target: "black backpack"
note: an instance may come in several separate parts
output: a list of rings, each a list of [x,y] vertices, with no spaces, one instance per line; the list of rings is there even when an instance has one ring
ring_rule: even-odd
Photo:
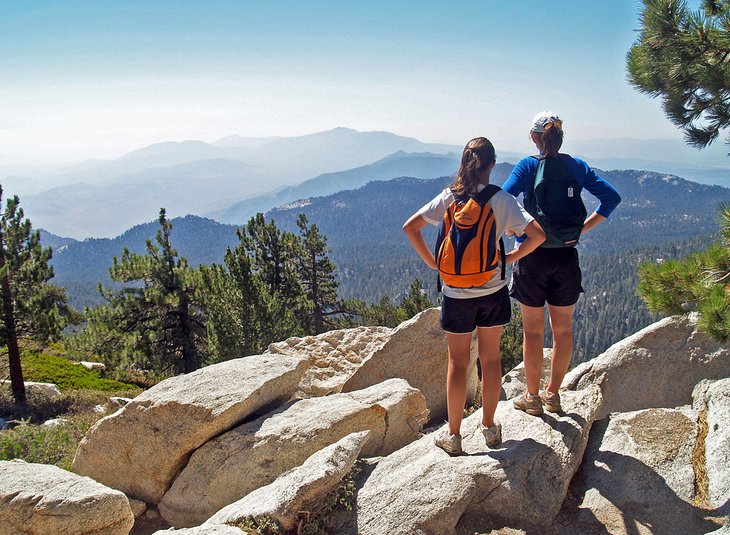
[[[578,243],[587,213],[586,208],[581,198],[582,186],[565,165],[563,158],[569,156],[561,154],[555,157],[534,156],[539,162],[532,189],[531,195],[527,196],[525,208],[538,222],[546,233],[546,240],[540,247],[551,248],[574,247]]]

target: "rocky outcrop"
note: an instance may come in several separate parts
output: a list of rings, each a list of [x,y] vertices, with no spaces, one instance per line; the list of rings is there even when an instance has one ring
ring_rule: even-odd
[[[248,518],[266,516],[275,520],[286,530],[292,530],[297,526],[297,512],[311,509],[319,505],[324,498],[339,485],[343,478],[350,472],[368,437],[368,431],[348,435],[334,444],[324,448],[311,456],[300,466],[282,475],[271,484],[255,490],[240,500],[224,508],[208,520],[204,525],[229,524],[240,522]]]
[[[533,417],[512,408],[511,401],[500,401],[496,415],[503,425],[503,445],[489,450],[478,428],[481,411],[463,420],[464,455],[451,458],[433,444],[432,434],[418,439],[428,406],[437,418],[445,418],[446,341],[438,324],[438,311],[432,308],[394,329],[376,328],[349,329],[273,344],[266,355],[234,361],[161,383],[94,427],[80,447],[74,466],[115,474],[112,485],[148,502],[145,517],[160,513],[175,526],[191,526],[210,519],[206,525],[174,532],[229,535],[242,530],[219,522],[264,515],[290,526],[297,509],[306,508],[337,480],[357,455],[368,458],[357,480],[356,512],[338,516],[334,531],[345,535],[515,533],[573,534],[584,533],[700,533],[717,530],[728,509],[730,451],[730,344],[715,343],[695,330],[694,320],[686,317],[667,318],[624,340],[568,374],[562,395],[564,412]],[[522,364],[503,378],[503,398],[513,399],[525,390]],[[543,380],[549,371],[550,350],[544,351]],[[478,380],[472,367],[468,388],[473,392]],[[313,459],[331,459],[314,468]]]
[[[595,383],[601,387],[603,395],[603,406],[596,418],[602,418],[613,412],[626,412],[655,407],[673,408],[691,404],[693,387],[703,379],[717,379],[730,376],[730,345],[714,341],[696,330],[696,320],[690,316],[673,316],[660,321],[615,344],[602,354],[594,359],[578,366],[567,375],[564,384],[565,388],[576,390]]]
[[[507,526],[537,529],[550,523],[559,510],[571,478],[580,463],[596,410],[600,407],[600,391],[594,387],[566,394],[563,399],[564,413],[558,416],[549,414],[539,417],[533,417],[513,409],[510,402],[499,402],[497,417],[503,424],[503,445],[492,451],[485,446],[483,437],[477,428],[481,415],[479,411],[466,419],[462,427],[465,455],[452,458],[433,444],[433,435],[428,435],[382,459],[362,484],[358,494],[355,518],[347,531],[351,533],[388,534],[434,534],[486,532]]]
[[[174,526],[188,527],[200,524],[223,507],[241,498],[261,486],[271,483],[284,472],[298,466],[312,454],[354,432],[370,431],[369,438],[362,448],[363,455],[371,456],[389,453],[418,438],[427,411],[423,395],[402,379],[392,379],[360,391],[303,400],[235,428],[210,441],[194,453],[187,465],[160,502],[159,508],[163,517]]]
[[[440,311],[436,307],[424,311],[397,327],[382,346],[364,359],[361,365],[342,387],[342,391],[346,392],[365,388],[393,377],[405,378],[412,386],[420,390],[426,399],[432,421],[438,421],[446,418],[446,374],[448,363],[447,342],[440,324]],[[473,344],[472,358],[467,377],[467,402],[472,401],[479,381],[476,369],[475,344]]]
[[[650,409],[634,412],[613,414],[594,425],[583,462],[571,485],[569,494],[555,526],[560,533],[577,535],[606,530],[610,533],[660,533],[668,535],[684,535],[690,533],[705,533],[718,528],[717,515],[695,505],[695,477],[692,460],[697,434],[697,413],[689,407],[673,409]]]
[[[395,377],[406,379],[413,386],[421,391],[426,399],[432,421],[438,421],[446,417],[445,379],[448,362],[446,337],[440,327],[440,312],[438,307],[424,311],[393,329],[382,327],[362,327],[328,332],[317,336],[290,339],[270,346],[266,353],[303,356],[308,359],[310,366],[295,395],[304,398],[362,389]],[[467,402],[471,403],[477,390],[478,380],[476,365],[476,344],[473,344],[467,383]]]
[[[102,371],[106,369],[105,363],[97,362],[84,361],[80,361],[75,364],[79,364],[90,370],[97,370]]]
[[[133,514],[135,519],[141,517],[147,511],[147,507],[145,503],[139,500],[134,500],[136,499],[129,498],[129,503]]]
[[[292,338],[270,345],[265,353],[296,356],[306,358],[309,365],[294,395],[298,398],[318,397],[340,392],[344,383],[352,376],[366,358],[385,343],[393,330],[386,327],[359,327],[351,329],[334,330],[315,336]]]
[[[0,461],[0,535],[30,534],[35,535],[57,534],[74,535],[89,535],[94,534],[127,535],[135,522],[128,500],[123,493],[108,488],[86,477],[79,476],[51,465],[33,464],[20,461]]]
[[[158,503],[192,452],[209,440],[276,402],[290,398],[306,368],[306,359],[294,357],[269,355],[243,358],[210,366],[189,374],[167,379],[143,393],[114,414],[102,419],[93,426],[79,446],[72,466],[76,473],[89,476],[102,483],[148,503]]]

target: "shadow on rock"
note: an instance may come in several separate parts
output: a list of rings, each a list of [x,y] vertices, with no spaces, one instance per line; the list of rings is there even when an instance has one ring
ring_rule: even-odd
[[[586,457],[571,484],[569,493],[558,517],[552,528],[563,534],[609,533],[682,535],[706,533],[720,528],[723,507],[713,510],[698,507],[681,498],[653,468],[634,457],[611,451],[599,450],[608,425],[607,418],[594,424]]]

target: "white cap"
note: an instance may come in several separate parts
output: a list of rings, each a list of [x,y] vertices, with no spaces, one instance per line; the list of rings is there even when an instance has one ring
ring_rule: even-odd
[[[535,115],[532,121],[531,131],[535,132],[540,133],[544,132],[544,129],[547,124],[552,123],[556,124],[558,127],[562,127],[562,121],[557,114],[551,111],[547,110]]]

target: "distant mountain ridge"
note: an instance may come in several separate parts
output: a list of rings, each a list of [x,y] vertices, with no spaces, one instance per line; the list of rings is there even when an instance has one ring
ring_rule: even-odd
[[[428,180],[408,178],[371,182],[361,188],[294,202],[268,211],[266,217],[274,219],[279,227],[296,232],[296,217],[303,212],[327,237],[342,285],[343,296],[377,300],[384,295],[395,296],[407,289],[407,283],[419,276],[426,286],[433,288],[433,276],[411,249],[400,228],[405,219],[439,192],[453,177],[445,176]],[[730,190],[719,186],[708,186],[657,173],[637,171],[611,171],[602,173],[622,194],[623,202],[608,221],[582,238],[580,247],[581,255],[600,255],[619,254],[628,250],[659,246],[717,232],[716,210],[721,202],[730,202]],[[154,239],[157,223],[151,222],[133,228],[114,239],[90,239],[80,242],[43,234],[43,243],[56,249],[52,262],[56,270],[56,283],[67,287],[74,303],[91,304],[100,302],[95,289],[99,281],[107,281],[112,256],[119,256],[124,246],[142,253],[145,239]],[[173,246],[194,265],[221,262],[226,248],[237,244],[236,226],[194,216],[173,219]],[[503,163],[496,166],[492,176],[495,183],[502,184],[513,167]],[[428,226],[425,231],[430,245],[435,237],[435,227]]]
[[[211,212],[207,216],[224,223],[243,224],[253,215],[290,202],[311,197],[327,195],[340,191],[358,188],[373,180],[386,180],[397,177],[412,176],[428,179],[456,173],[459,163],[459,156],[454,153],[443,155],[428,153],[408,153],[399,151],[372,164],[344,171],[324,174],[297,185],[285,188],[272,195],[266,195],[240,201],[226,209]]]
[[[461,148],[448,145],[423,143],[415,139],[384,132],[360,132],[343,127],[329,131],[289,138],[270,138],[260,143],[244,138],[234,139],[224,138],[223,146],[196,141],[158,143],[132,152],[112,161],[88,162],[73,169],[60,178],[65,185],[33,195],[26,195],[21,198],[26,213],[36,225],[56,234],[77,238],[114,236],[135,225],[152,219],[161,206],[167,208],[170,215],[205,214],[228,207],[237,201],[266,193],[271,194],[285,186],[299,183],[314,176],[364,166],[400,151],[411,152],[449,153]]]
[[[156,143],[130,152],[113,160],[88,160],[59,171],[54,175],[33,177],[8,176],[2,181],[6,195],[20,192],[24,208],[35,224],[57,234],[82,239],[86,237],[112,237],[135,225],[152,219],[160,207],[165,207],[171,216],[203,215],[234,223],[242,223],[253,213],[301,198],[336,193],[336,174],[343,180],[338,189],[356,188],[371,180],[410,176],[429,178],[453,173],[455,169],[434,165],[431,169],[386,161],[388,156],[399,153],[410,154],[459,155],[463,146],[424,143],[416,139],[385,132],[363,132],[341,127],[327,131],[299,136],[258,138],[231,136],[209,143],[197,140]],[[567,141],[566,150],[577,155],[586,154],[592,165],[611,169],[650,168],[663,172],[690,176],[730,185],[730,161],[718,147],[710,147],[700,159],[678,140],[615,140]],[[521,154],[497,150],[498,161],[516,163]],[[326,187],[327,178],[322,175],[331,175],[332,187]],[[48,183],[57,184],[55,188],[41,189]],[[305,181],[313,181],[297,189]]]
[[[95,306],[102,303],[97,287],[100,282],[108,287],[111,283],[109,272],[114,257],[120,257],[124,248],[139,254],[145,254],[145,244],[148,239],[155,243],[155,237],[158,227],[157,220],[133,227],[115,238],[92,238],[81,241],[56,236],[43,230],[41,232],[41,241],[44,247],[50,247],[54,250],[51,264],[54,268],[55,276],[52,282],[66,288],[72,305],[80,309],[86,306]],[[171,219],[173,226],[171,234],[171,241],[180,255],[188,259],[192,266],[222,262],[226,249],[235,246],[238,242],[236,231],[238,227],[223,224],[204,218],[190,215]]]

